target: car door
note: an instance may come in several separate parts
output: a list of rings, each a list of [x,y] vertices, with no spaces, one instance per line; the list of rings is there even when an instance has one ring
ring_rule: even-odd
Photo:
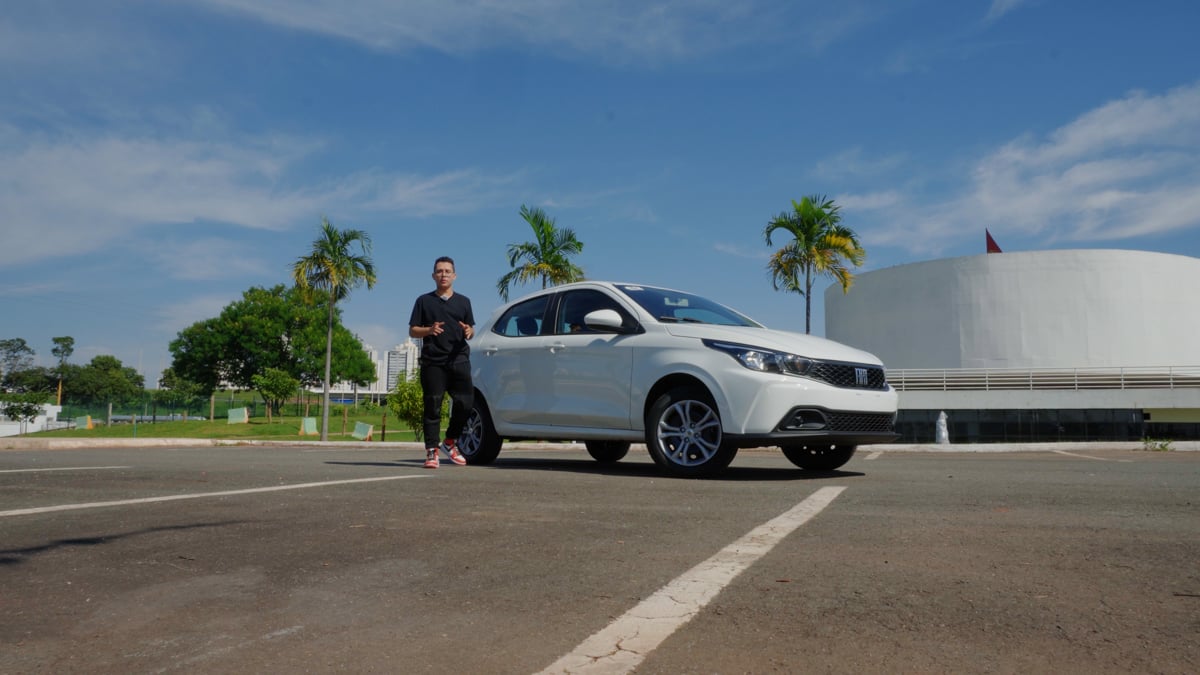
[[[544,425],[550,423],[545,414],[556,398],[553,355],[546,347],[544,334],[553,330],[546,317],[552,295],[543,295],[515,305],[499,318],[477,348],[473,348],[472,359],[477,362],[475,379],[476,386],[485,393],[493,422],[503,431],[510,425]]]
[[[544,338],[544,347],[553,369],[551,379],[554,395],[544,413],[549,425],[611,429],[630,429],[630,391],[633,358],[631,340],[636,336],[626,333],[605,332],[588,327],[583,320],[587,314],[600,309],[611,309],[617,311],[629,327],[637,325],[631,313],[617,300],[600,289],[578,289],[560,293],[554,314],[553,333]]]

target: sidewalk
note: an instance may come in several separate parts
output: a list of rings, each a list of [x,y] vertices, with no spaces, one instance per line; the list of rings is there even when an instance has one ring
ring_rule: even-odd
[[[423,449],[424,444],[415,442],[254,440],[165,438],[40,438],[0,437],[0,451],[93,449],[98,448],[172,448],[236,446],[338,448],[386,448]],[[1081,452],[1107,450],[1146,451],[1142,441],[1102,442],[959,444],[887,444],[859,446],[858,453],[877,452],[967,452],[990,453],[1017,452]],[[508,442],[503,445],[506,450],[583,450],[582,443],[546,442]],[[1200,441],[1174,441],[1169,444],[1172,451],[1200,451]],[[745,449],[740,452],[775,452],[775,447]],[[634,448],[644,449],[644,444],[634,444]]]

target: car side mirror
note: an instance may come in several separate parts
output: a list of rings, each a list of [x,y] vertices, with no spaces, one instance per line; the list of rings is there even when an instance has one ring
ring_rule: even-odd
[[[622,319],[619,313],[611,309],[599,309],[591,312],[585,315],[584,320],[586,326],[591,329],[600,331],[620,333],[625,332]]]

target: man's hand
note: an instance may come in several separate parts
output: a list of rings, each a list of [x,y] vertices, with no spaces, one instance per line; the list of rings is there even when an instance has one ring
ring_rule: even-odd
[[[443,322],[434,322],[430,328],[430,336],[435,336],[444,333]]]
[[[469,340],[473,337],[473,327],[463,322],[459,322],[464,332],[465,338]]]

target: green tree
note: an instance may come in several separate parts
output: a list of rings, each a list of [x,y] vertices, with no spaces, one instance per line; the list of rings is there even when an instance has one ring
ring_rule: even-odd
[[[163,371],[159,381],[159,388],[153,392],[153,399],[156,406],[161,405],[173,412],[178,409],[183,414],[185,420],[189,411],[198,409],[203,404],[203,400],[212,390],[178,375],[173,368],[168,368]]]
[[[44,392],[28,392],[24,393],[12,393],[0,394],[0,414],[20,423],[20,434],[26,433],[28,423],[32,421],[43,412],[44,406],[48,399],[48,394]]]
[[[31,366],[11,373],[4,378],[4,389],[11,392],[18,393],[43,392],[47,394],[55,389],[55,374],[50,369],[40,366]]]
[[[0,339],[0,383],[7,387],[10,380],[15,374],[32,367],[33,357],[36,353],[23,338]]]
[[[273,410],[279,411],[284,401],[290,396],[296,393],[300,385],[299,380],[291,376],[285,371],[274,368],[267,368],[263,374],[257,374],[252,377],[253,384],[262,396],[266,403],[268,423],[273,421]]]
[[[376,278],[371,253],[371,239],[366,232],[354,229],[340,230],[323,217],[321,225],[321,234],[313,243],[309,255],[299,258],[293,266],[292,277],[297,286],[305,292],[306,299],[312,304],[323,302],[327,307],[328,316],[327,321],[323,394],[321,441],[328,439],[329,401],[336,303],[347,298],[354,289],[365,283],[368,289],[373,288]]]
[[[68,367],[64,383],[64,392],[67,399],[79,403],[104,403],[129,404],[140,400],[144,392],[144,379],[135,369],[124,366],[120,360],[110,355],[98,355],[88,364],[82,367]]]
[[[269,289],[254,287],[244,292],[242,298],[226,306],[219,316],[198,322],[182,330],[168,346],[174,358],[171,367],[178,376],[199,384],[206,395],[223,385],[253,390],[253,375],[263,375],[269,367],[285,371],[308,388],[321,382],[326,334],[326,313],[323,307],[306,304],[299,288],[277,285]],[[332,365],[332,377],[337,381],[350,381],[364,386],[375,380],[374,365],[358,340],[340,322],[340,316],[335,313]]]
[[[854,281],[850,266],[857,267],[863,263],[866,254],[853,230],[841,225],[840,207],[825,196],[805,196],[800,202],[792,201],[792,209],[781,213],[770,221],[764,229],[764,236],[768,247],[773,245],[772,236],[781,229],[790,237],[784,246],[772,253],[767,266],[774,289],[800,293],[805,299],[805,331],[811,333],[811,294],[816,276],[831,276],[846,293]]]
[[[398,381],[396,387],[388,394],[387,405],[390,412],[399,420],[408,426],[414,434],[415,441],[419,442],[423,440],[423,430],[424,412],[423,393],[418,372],[410,379],[402,379]],[[441,414],[442,418],[441,425],[445,425],[449,415],[449,397],[443,400]]]
[[[508,262],[512,270],[500,278],[497,284],[498,293],[504,301],[508,301],[511,285],[522,284],[539,278],[543,287],[583,280],[584,271],[571,261],[569,257],[581,253],[583,246],[572,229],[556,228],[554,219],[547,216],[543,210],[522,205],[519,213],[534,231],[535,241],[509,245],[507,249]]]
[[[58,361],[58,365],[57,372],[58,376],[57,395],[57,404],[61,406],[62,400],[62,387],[64,371],[67,361],[73,353],[75,341],[73,337],[66,336],[52,338],[54,346],[51,351]]]

